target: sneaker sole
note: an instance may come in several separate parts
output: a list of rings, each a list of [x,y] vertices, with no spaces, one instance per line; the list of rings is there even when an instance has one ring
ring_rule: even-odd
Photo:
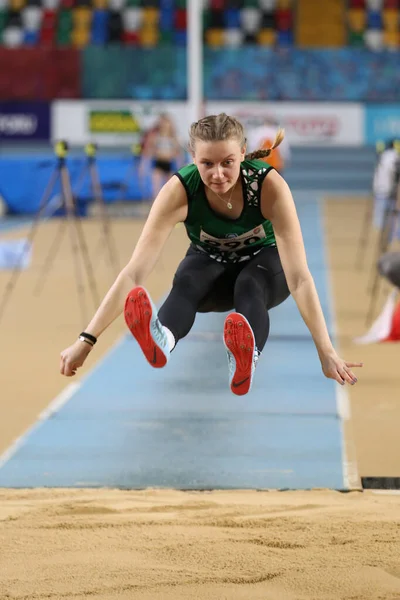
[[[152,301],[144,288],[139,286],[131,290],[126,299],[124,313],[125,321],[132,334],[138,343],[146,359],[153,368],[163,368],[169,359],[155,341],[151,333],[151,324],[155,320],[153,316],[154,313]]]
[[[229,314],[225,320],[224,329],[224,343],[227,350],[232,353],[235,359],[236,367],[230,386],[232,392],[237,395],[246,395],[250,389],[252,381],[253,360],[255,347],[255,341],[253,332],[248,322],[241,314],[233,312]]]

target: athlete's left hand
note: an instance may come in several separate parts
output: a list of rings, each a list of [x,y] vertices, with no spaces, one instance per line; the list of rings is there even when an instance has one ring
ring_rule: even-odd
[[[362,367],[364,363],[358,363],[348,362],[342,359],[334,351],[330,353],[319,357],[324,375],[335,380],[343,386],[346,382],[353,385],[357,382],[357,378],[352,371],[352,367]]]

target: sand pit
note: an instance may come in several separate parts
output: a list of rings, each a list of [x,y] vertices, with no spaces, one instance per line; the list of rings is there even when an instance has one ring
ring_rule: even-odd
[[[165,490],[128,491],[112,490],[0,490],[0,535],[1,541],[0,598],[31,599],[117,600],[126,599],[277,600],[394,600],[400,598],[400,496],[355,492],[344,494],[332,491],[284,492],[229,491],[225,492],[184,492]]]

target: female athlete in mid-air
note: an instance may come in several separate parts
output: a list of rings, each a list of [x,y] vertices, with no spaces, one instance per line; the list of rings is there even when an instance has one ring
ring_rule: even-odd
[[[308,267],[300,226],[291,192],[284,179],[270,166],[259,159],[267,157],[270,150],[260,150],[246,156],[246,142],[242,125],[236,118],[222,114],[206,117],[192,124],[190,131],[190,148],[194,163],[179,170],[163,187],[156,198],[129,263],[123,268],[86,329],[71,346],[62,352],[60,372],[71,377],[84,362],[100,334],[124,311],[125,321],[151,366],[158,368],[165,366],[175,345],[190,332],[197,312],[230,312],[225,319],[223,337],[228,356],[230,389],[234,394],[243,395],[250,390],[256,365],[269,335],[269,310],[283,302],[291,293],[313,338],[324,375],[342,384],[354,384],[357,380],[351,367],[359,367],[363,364],[347,362],[338,356],[330,339],[314,282]],[[168,237],[176,225],[183,222],[191,244],[175,275],[171,291],[158,313],[143,284],[154,267]],[[271,150],[280,144],[284,136],[280,129]]]

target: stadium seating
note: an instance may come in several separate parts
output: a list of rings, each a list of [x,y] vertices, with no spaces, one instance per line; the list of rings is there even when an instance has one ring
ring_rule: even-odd
[[[204,43],[211,48],[238,48],[243,46],[317,48],[364,47],[374,50],[385,48],[396,49],[400,43],[399,22],[400,0],[202,0]],[[185,46],[187,39],[187,0],[0,0],[0,45],[7,48],[14,48],[38,46],[49,47],[71,47],[79,50],[89,45],[100,46],[115,44],[146,48],[152,48],[160,45]]]
[[[254,44],[268,47],[275,46],[292,46],[294,42],[293,27],[294,23],[293,2],[289,0],[210,0],[205,8],[203,20],[204,30],[204,40],[207,45],[215,48],[227,46],[232,47],[239,47],[244,44]]]
[[[80,49],[88,45],[98,45],[119,44],[149,48],[164,44],[182,46],[187,42],[187,11],[186,0],[0,0],[0,45],[10,48],[36,45],[63,47],[69,46]],[[294,24],[293,9],[293,0],[203,0],[204,41],[211,47],[238,47],[244,44],[257,44],[263,46],[292,46],[294,42],[293,28]]]
[[[378,51],[382,49],[397,49],[400,43],[399,20],[399,10],[400,4],[399,0],[348,0],[349,4],[348,13],[348,45],[353,46],[364,47]]]
[[[297,0],[296,46],[302,48],[321,48],[325,47],[334,48],[339,48],[345,46],[345,13],[346,9],[345,0],[325,0],[321,3],[314,0]]]

